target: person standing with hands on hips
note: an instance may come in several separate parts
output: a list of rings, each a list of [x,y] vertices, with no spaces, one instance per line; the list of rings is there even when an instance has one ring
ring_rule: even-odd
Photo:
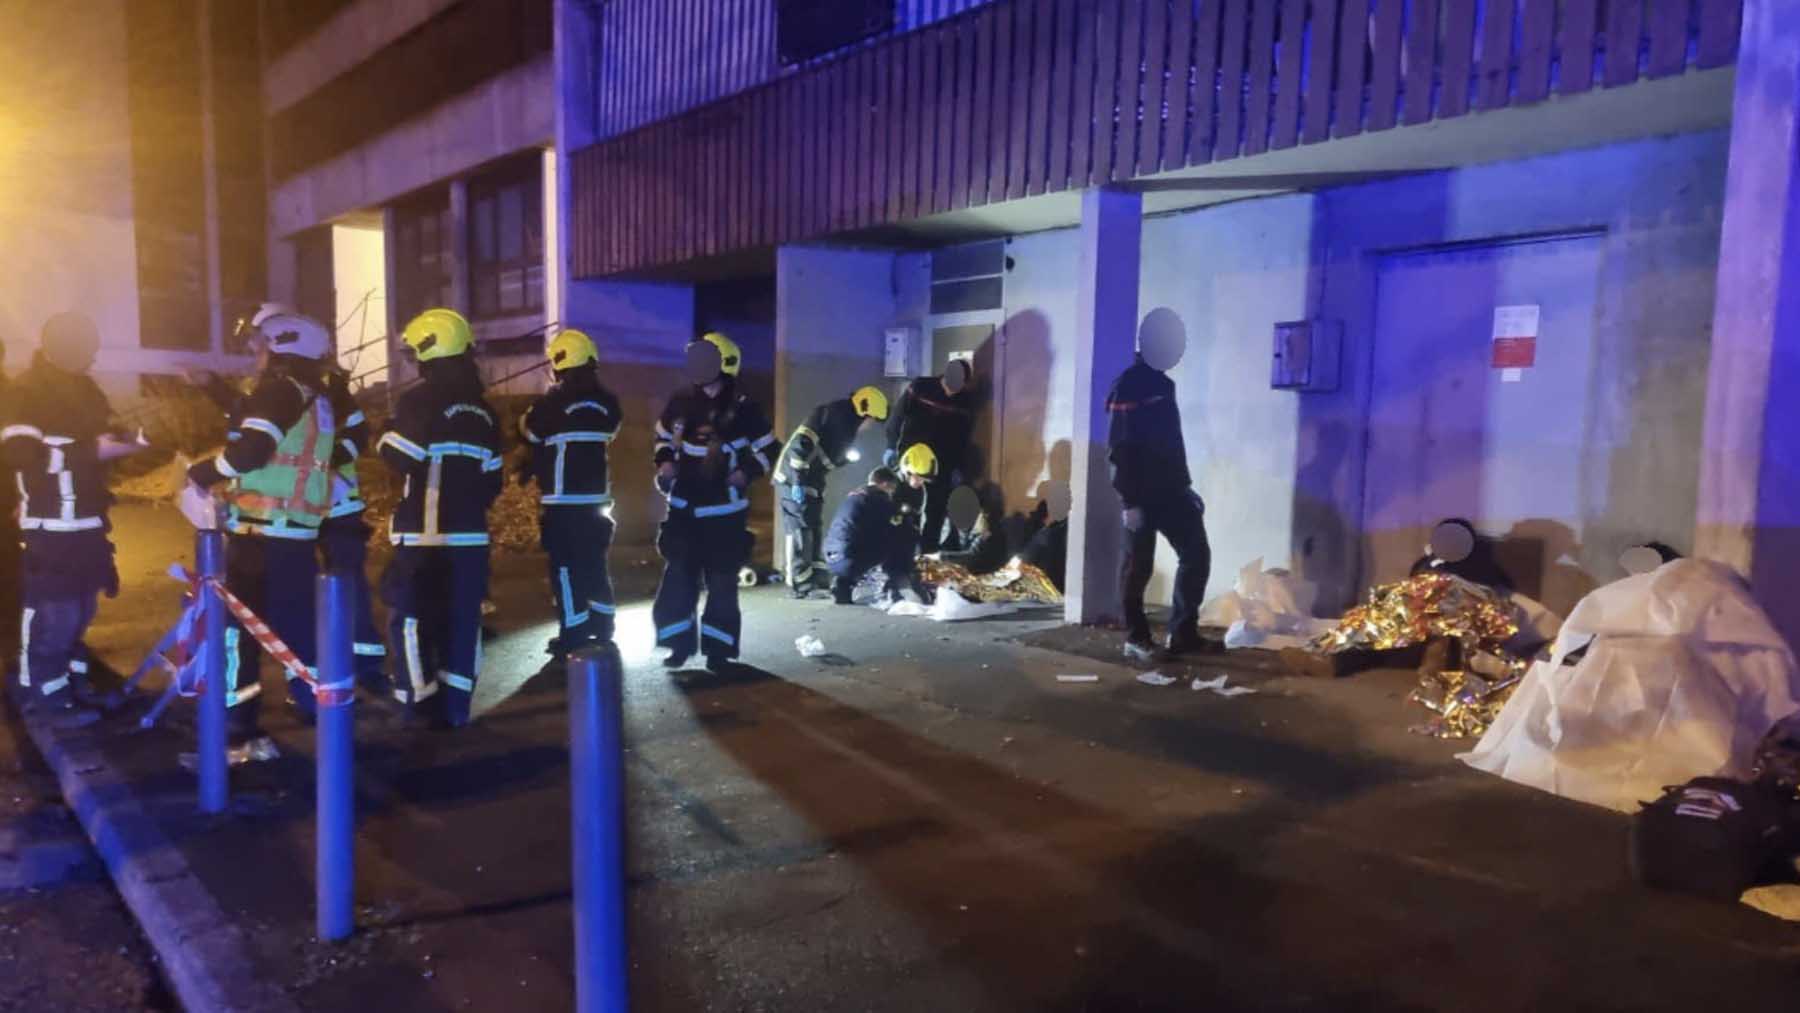
[[[678,669],[699,649],[711,670],[728,669],[740,651],[741,614],[738,603],[738,573],[749,554],[751,535],[746,527],[748,483],[770,472],[776,439],[761,407],[736,388],[743,358],[737,345],[721,333],[709,333],[686,347],[689,385],[671,397],[655,428],[656,485],[668,500],[668,511],[656,544],[666,565],[652,608],[659,646],[669,650],[664,665]],[[705,611],[695,618],[702,589],[706,596]]]
[[[1204,523],[1204,504],[1192,487],[1174,382],[1165,374],[1179,363],[1185,352],[1187,336],[1172,312],[1152,311],[1140,329],[1138,353],[1133,364],[1117,380],[1106,400],[1109,417],[1108,444],[1112,483],[1122,503],[1126,545],[1121,571],[1121,596],[1128,631],[1124,652],[1133,661],[1155,661],[1155,648],[1143,598],[1153,572],[1157,534],[1168,540],[1179,558],[1165,656],[1172,657],[1204,650],[1207,645],[1198,632],[1197,619],[1209,574],[1211,554]]]

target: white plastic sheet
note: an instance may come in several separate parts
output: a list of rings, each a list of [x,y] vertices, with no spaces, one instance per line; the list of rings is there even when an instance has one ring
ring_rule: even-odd
[[[1234,590],[1209,601],[1203,608],[1200,618],[1202,625],[1227,626],[1225,641],[1226,648],[1260,647],[1270,649],[1305,646],[1310,640],[1332,628],[1333,622],[1312,617],[1311,613],[1317,594],[1316,586],[1284,572],[1264,569],[1263,560],[1259,558],[1240,570]]]
[[[1016,610],[1016,606],[1008,603],[973,603],[948,587],[939,587],[932,604],[927,606],[914,602],[903,601],[895,604],[887,610],[887,615],[905,617],[922,617],[941,622],[976,620],[1006,614]]]
[[[1747,777],[1756,744],[1774,722],[1800,708],[1800,688],[1794,656],[1735,573],[1718,563],[1679,559],[1647,574],[1625,578],[1588,594],[1563,624],[1550,660],[1533,666],[1485,736],[1462,759],[1472,766],[1539,789],[1625,812],[1634,812],[1639,802],[1698,775]],[[1571,666],[1562,664],[1569,654],[1585,645],[1588,652]]]

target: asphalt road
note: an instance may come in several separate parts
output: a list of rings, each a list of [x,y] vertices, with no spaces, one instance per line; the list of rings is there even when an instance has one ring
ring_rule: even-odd
[[[747,594],[746,671],[732,677],[664,670],[653,655],[647,605],[636,598],[623,611],[634,1009],[643,1010],[1791,1010],[1800,988],[1800,929],[1745,909],[1646,893],[1628,880],[1623,817],[1515,787],[1456,764],[1456,745],[1412,735],[1407,674],[1379,672],[1327,684],[1286,678],[1250,666],[1229,673],[1258,692],[1230,699],[1185,688],[1203,664],[1162,689],[1135,682],[1134,671],[1086,656],[1106,633],[1055,633],[1054,615],[949,625],[786,599],[778,589]],[[568,1009],[571,982],[566,727],[561,674],[543,665],[550,614],[538,560],[513,557],[497,568],[495,616],[474,726],[455,735],[408,730],[371,704],[359,705],[359,937],[342,948],[310,942],[309,733],[277,713],[271,723],[289,756],[233,775],[240,814],[204,825],[182,815],[192,784],[170,768],[183,733],[178,715],[162,735],[119,737],[108,755],[142,774],[221,906],[254,930],[259,966],[308,1009]],[[173,611],[153,575],[183,535],[176,529],[125,550],[135,588],[103,612],[96,645],[123,664]],[[623,585],[639,594],[654,582],[654,568],[618,561]],[[815,633],[833,654],[802,660],[792,641]],[[1096,683],[1059,683],[1057,674],[1097,674]],[[1030,645],[1051,637],[1069,652]]]

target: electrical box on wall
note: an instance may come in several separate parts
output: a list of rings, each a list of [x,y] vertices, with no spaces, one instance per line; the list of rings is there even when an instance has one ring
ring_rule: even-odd
[[[920,375],[922,357],[918,330],[911,327],[896,327],[887,329],[884,333],[884,377],[892,379],[909,379]]]
[[[1306,392],[1323,392],[1336,390],[1338,386],[1342,330],[1342,322],[1333,320],[1306,320],[1278,323],[1274,327],[1271,385],[1273,389]]]

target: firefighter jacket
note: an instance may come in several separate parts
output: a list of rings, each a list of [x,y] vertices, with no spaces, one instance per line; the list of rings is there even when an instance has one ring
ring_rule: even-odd
[[[1119,377],[1107,398],[1109,462],[1113,487],[1127,509],[1158,501],[1171,495],[1185,494],[1191,485],[1174,382],[1139,359]]]
[[[738,470],[751,482],[768,473],[772,463],[770,457],[776,438],[761,408],[746,395],[738,394],[735,384],[727,382],[716,397],[709,397],[701,387],[689,387],[673,396],[656,424],[655,464],[674,463],[677,472],[672,485],[663,490],[673,511],[689,511],[698,518],[747,512],[750,503],[743,492],[729,483],[729,475]]]
[[[349,390],[348,378],[336,370],[327,370],[324,380],[325,396],[329,399],[337,429],[331,460],[332,474],[332,495],[328,518],[338,518],[361,513],[367,508],[361,497],[357,463],[367,447],[368,427],[366,416]],[[215,375],[200,388],[226,415],[228,428],[227,441],[235,442],[242,437],[239,425],[248,395],[237,384]]]
[[[331,401],[325,394],[312,365],[277,364],[261,375],[238,407],[223,452],[190,468],[189,478],[205,489],[229,480],[227,529],[233,533],[298,540],[313,540],[332,503],[331,461],[335,450],[337,424]]]
[[[828,472],[844,465],[863,421],[851,399],[845,398],[818,405],[804,424],[795,428],[782,452],[773,476],[775,482],[802,486],[815,496],[823,490]]]
[[[556,384],[535,402],[521,421],[521,433],[530,447],[530,472],[537,480],[543,505],[605,506],[611,503],[608,450],[623,423],[619,399],[599,382],[596,370],[586,366],[562,371]]]
[[[844,559],[878,563],[887,557],[895,536],[896,502],[877,486],[864,486],[851,492],[835,513],[823,543],[824,558],[833,562]]]
[[[377,445],[381,457],[403,480],[402,496],[390,523],[390,542],[404,546],[487,546],[487,511],[499,493],[504,479],[501,441],[496,416],[483,397],[479,376],[463,357],[425,363],[426,381],[402,395],[389,428]]]
[[[914,380],[905,390],[890,417],[888,427],[888,447],[897,454],[915,444],[922,443],[930,447],[938,459],[943,475],[960,467],[972,435],[974,421],[970,395],[967,389],[954,396],[949,394],[938,377],[925,377]]]
[[[98,455],[98,439],[107,432],[112,410],[104,394],[88,375],[67,373],[48,363],[40,353],[11,386],[0,423],[0,444],[20,498],[20,529],[26,532],[105,531],[112,498],[107,488],[106,470]]]

